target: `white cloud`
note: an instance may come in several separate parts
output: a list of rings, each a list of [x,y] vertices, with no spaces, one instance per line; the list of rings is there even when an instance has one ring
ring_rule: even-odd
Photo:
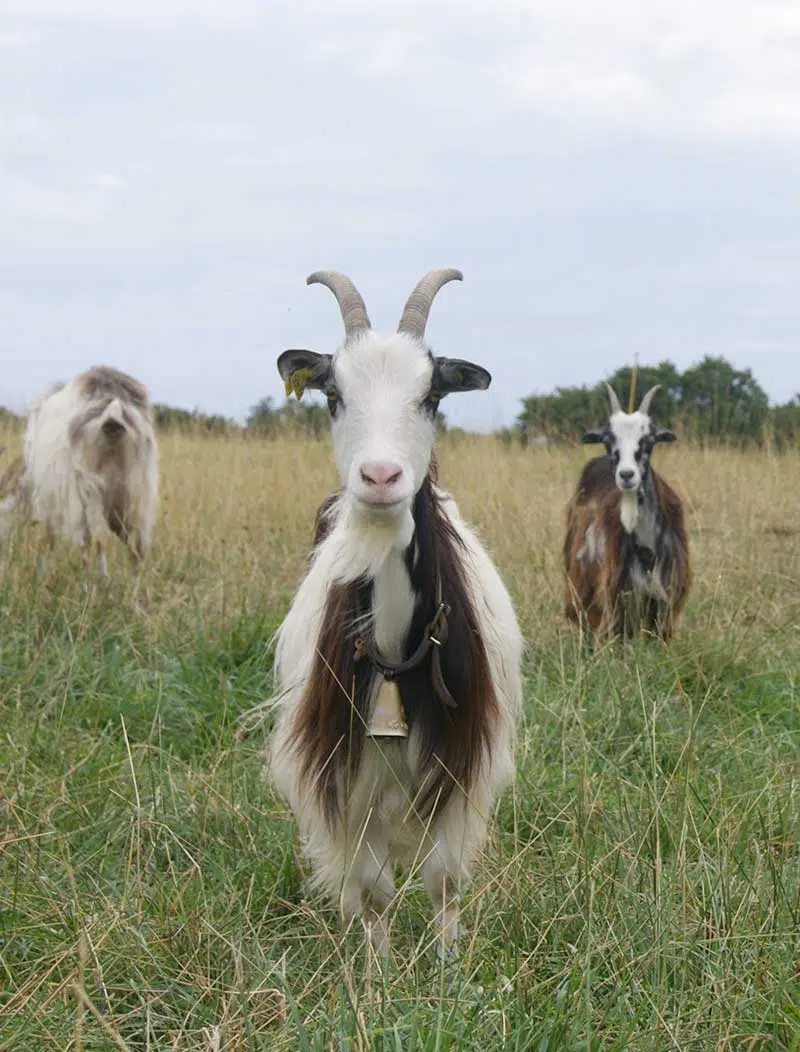
[[[41,39],[41,34],[29,29],[17,28],[11,26],[0,31],[0,49],[5,48],[24,48],[36,43]]]
[[[647,99],[648,89],[644,80],[634,73],[574,63],[532,63],[521,71],[515,71],[508,76],[509,83],[517,92],[521,100],[534,106],[547,106],[582,107],[591,112],[602,110],[609,111],[609,117],[613,120],[633,106],[639,107]]]
[[[652,0],[646,3],[617,0],[597,4],[582,0],[487,0],[462,6],[450,0],[435,0],[423,6],[398,0],[376,6],[355,1],[333,6],[318,0],[297,4],[293,16],[300,21],[312,12],[318,29],[311,54],[343,57],[360,75],[413,78],[420,92],[445,87],[465,38],[481,42],[471,61],[463,64],[459,81],[479,84],[483,104],[505,105],[504,86],[511,86],[521,104],[555,113],[581,108],[592,121],[603,115],[614,126],[625,120],[641,131],[690,137],[714,134],[725,140],[768,135],[800,137],[800,122],[791,118],[800,105],[800,6],[793,1],[764,4],[744,0],[712,0],[701,5],[685,0]]]
[[[81,225],[99,220],[108,210],[106,195],[99,191],[107,189],[107,185],[90,180],[83,186],[46,185],[29,180],[22,180],[11,177],[0,182],[0,211],[23,219],[51,221],[62,223]]]
[[[98,187],[107,190],[113,191],[121,189],[126,186],[126,180],[122,177],[114,173],[100,171],[94,174],[88,179],[91,186]]]
[[[327,265],[353,272],[377,325],[392,325],[413,282],[430,266],[458,265],[466,284],[436,303],[429,332],[441,350],[486,361],[496,378],[489,392],[446,407],[453,421],[497,423],[514,415],[521,390],[595,380],[637,352],[686,364],[706,353],[720,353],[754,369],[775,397],[800,385],[794,338],[799,326],[800,210],[796,174],[800,127],[800,7],[792,3],[548,0],[305,0],[203,2],[192,0],[4,0],[0,24],[0,225],[0,357],[13,354],[12,387],[0,398],[26,402],[44,381],[104,357],[140,373],[159,396],[239,415],[262,393],[280,394],[273,356],[292,343],[331,348],[340,334],[334,306],[304,286],[307,272]]]

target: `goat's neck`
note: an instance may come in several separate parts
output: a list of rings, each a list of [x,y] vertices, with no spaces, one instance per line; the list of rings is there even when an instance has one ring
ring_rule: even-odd
[[[347,547],[355,563],[348,574],[351,579],[363,575],[372,580],[372,609],[375,643],[382,656],[391,663],[402,661],[404,643],[413,617],[415,598],[406,562],[406,552],[415,541],[415,522],[410,510],[400,521],[389,519],[369,519],[359,514],[350,515],[346,523]]]
[[[620,518],[624,530],[643,546],[654,549],[657,518],[657,500],[651,472],[649,471],[637,491],[624,491],[621,496],[620,507]]]
[[[410,627],[414,611],[415,599],[404,552],[393,548],[374,579],[372,594],[375,644],[382,656],[390,662],[399,663],[403,658],[404,643]]]

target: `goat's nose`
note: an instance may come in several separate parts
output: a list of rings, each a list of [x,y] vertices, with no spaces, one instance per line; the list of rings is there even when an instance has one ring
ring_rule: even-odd
[[[396,483],[402,475],[402,466],[392,462],[376,462],[364,462],[360,468],[361,480],[370,486],[382,486],[387,487]]]
[[[124,423],[114,418],[108,418],[101,424],[101,429],[106,438],[110,439],[114,439],[118,438],[127,430]]]
[[[634,469],[623,469],[619,471],[619,476],[622,482],[629,482],[634,476]]]

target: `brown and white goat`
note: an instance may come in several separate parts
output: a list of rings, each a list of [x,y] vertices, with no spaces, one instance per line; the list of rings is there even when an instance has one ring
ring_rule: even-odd
[[[137,568],[146,554],[157,508],[158,461],[151,407],[146,389],[138,380],[111,367],[99,365],[50,390],[30,412],[24,439],[24,472],[19,486],[26,516],[43,524],[51,548],[58,536],[83,547],[87,571],[92,550],[97,550],[101,576],[107,576],[106,548],[112,533],[127,544]]]
[[[393,865],[396,860],[419,869],[433,907],[439,951],[452,950],[458,934],[460,889],[468,878],[484,842],[494,800],[513,778],[515,727],[521,700],[521,638],[512,602],[486,550],[461,517],[452,498],[438,487],[431,464],[437,404],[447,394],[488,388],[490,374],[471,362],[435,357],[423,339],[429,308],[442,284],[462,277],[457,270],[440,270],[423,277],[408,300],[396,334],[383,337],[373,332],[361,296],[347,276],[327,270],[307,279],[328,286],[337,298],[345,324],[345,341],[334,355],[291,349],[278,358],[279,373],[296,394],[305,386],[325,392],[331,416],[333,446],[343,488],[319,510],[310,565],[276,638],[277,718],[270,749],[273,781],[292,806],[316,883],[337,903],[346,919],[362,917],[375,949],[388,951],[387,910],[394,896]]]
[[[612,411],[606,427],[584,433],[583,443],[603,443],[606,455],[591,459],[583,468],[576,493],[569,502],[563,554],[566,577],[566,614],[569,619],[588,626],[596,637],[633,637],[641,628],[666,642],[670,637],[687,596],[690,583],[689,551],[682,503],[677,495],[651,465],[651,454],[655,444],[676,441],[670,430],[656,429],[649,416],[650,403],[658,385],[646,393],[637,413],[623,413],[615,391],[608,385]]]

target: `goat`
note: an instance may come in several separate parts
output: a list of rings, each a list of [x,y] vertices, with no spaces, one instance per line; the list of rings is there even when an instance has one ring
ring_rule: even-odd
[[[608,385],[612,413],[605,428],[586,431],[581,440],[586,444],[603,443],[606,454],[592,459],[583,468],[577,490],[568,504],[563,556],[566,575],[566,615],[570,620],[587,625],[597,637],[632,637],[642,628],[666,642],[671,636],[691,584],[688,543],[681,500],[651,465],[651,454],[655,444],[675,442],[674,432],[655,428],[649,416],[650,403],[660,384],[647,391],[637,412],[623,413],[616,392]]]
[[[57,384],[44,395],[29,413],[23,444],[24,470],[20,484],[28,518],[42,523],[51,549],[57,535],[83,548],[87,573],[93,549],[97,549],[100,575],[108,576],[106,549],[112,533],[127,545],[138,570],[146,553],[157,509],[158,461],[151,406],[145,386],[130,376],[106,365],[90,368],[65,384]]]
[[[497,794],[513,780],[516,719],[521,703],[521,638],[512,602],[489,555],[460,515],[452,498],[438,487],[432,457],[438,401],[450,393],[486,389],[492,378],[484,368],[466,361],[435,357],[423,339],[433,297],[446,282],[463,279],[459,270],[447,269],[429,272],[411,292],[395,335],[383,337],[373,332],[362,297],[348,277],[336,271],[314,272],[306,282],[326,285],[335,295],[344,321],[345,339],[334,355],[295,349],[281,353],[277,367],[287,387],[299,397],[305,386],[325,393],[331,418],[333,450],[343,488],[319,508],[310,564],[276,637],[276,696],[266,703],[278,710],[270,751],[271,776],[297,818],[303,847],[312,864],[312,882],[338,904],[346,922],[361,917],[372,948],[383,957],[389,950],[386,913],[394,894],[393,862],[418,865],[434,911],[439,953],[455,953],[459,924],[459,891],[469,876],[487,834],[487,822]]]

